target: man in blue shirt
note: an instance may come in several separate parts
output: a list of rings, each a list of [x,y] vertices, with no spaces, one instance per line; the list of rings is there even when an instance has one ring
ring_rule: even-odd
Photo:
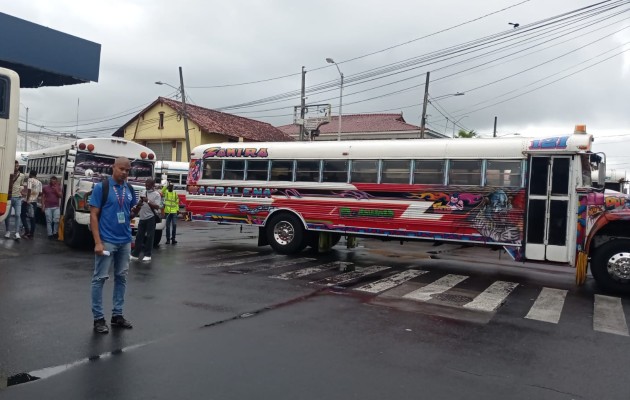
[[[130,222],[130,212],[137,202],[135,193],[126,181],[131,168],[130,160],[121,156],[114,161],[112,177],[108,178],[108,196],[103,203],[103,183],[99,183],[94,187],[90,200],[91,211],[90,220],[91,229],[95,244],[95,264],[93,277],[91,282],[92,308],[94,320],[94,331],[103,334],[108,333],[109,329],[104,318],[102,302],[103,287],[105,282],[109,277],[109,268],[114,265],[114,278],[113,305],[111,323],[112,327],[118,327],[128,329],[132,328],[132,324],[123,317],[123,306],[132,240]]]

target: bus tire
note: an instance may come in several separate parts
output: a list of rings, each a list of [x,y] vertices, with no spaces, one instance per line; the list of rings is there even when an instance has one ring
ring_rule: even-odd
[[[309,231],[307,234],[306,244],[313,249],[317,250],[319,246],[319,236],[320,232],[313,232]],[[331,248],[338,244],[341,238],[341,234],[334,233],[330,233],[331,237]]]
[[[87,247],[89,240],[91,236],[89,231],[84,227],[76,222],[74,215],[74,209],[71,205],[66,208],[64,216],[64,229],[63,236],[65,244],[73,248],[80,248]]]
[[[630,239],[614,239],[603,244],[595,249],[591,262],[591,272],[598,286],[603,290],[610,293],[630,293]]]
[[[292,254],[301,251],[306,245],[305,234],[305,230],[301,221],[297,216],[287,213],[283,213],[270,218],[266,225],[266,235],[269,243],[273,249],[282,254]]]

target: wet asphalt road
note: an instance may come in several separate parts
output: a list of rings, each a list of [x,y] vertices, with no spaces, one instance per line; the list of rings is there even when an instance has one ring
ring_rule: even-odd
[[[89,287],[93,260],[91,252],[72,250],[43,238],[19,242],[0,240],[0,382],[23,371],[44,379],[0,389],[0,399],[372,399],[428,398],[433,399],[630,399],[628,376],[630,337],[594,330],[593,298],[598,292],[592,283],[575,289],[572,274],[542,269],[527,273],[486,251],[484,267],[471,266],[469,259],[479,259],[481,252],[468,252],[459,257],[444,255],[442,260],[429,260],[423,247],[363,241],[363,248],[348,251],[342,247],[324,255],[307,252],[291,257],[275,255],[269,247],[256,247],[255,229],[180,222],[179,245],[160,247],[150,263],[133,262],[130,269],[125,314],[135,325],[133,330],[100,335],[92,334]],[[380,266],[402,271],[417,266],[428,272],[378,295],[354,289],[387,276],[385,271],[328,286],[349,264],[329,264],[340,261],[359,267]],[[523,319],[543,286],[567,290],[567,299],[557,324]],[[473,312],[460,306],[497,279],[520,284],[495,312]],[[397,294],[425,285],[448,273],[470,276],[461,288],[427,303],[405,299]],[[313,274],[291,279],[273,279],[286,272],[330,266]],[[111,281],[104,288],[106,309],[111,308]],[[620,298],[627,319],[630,299]]]

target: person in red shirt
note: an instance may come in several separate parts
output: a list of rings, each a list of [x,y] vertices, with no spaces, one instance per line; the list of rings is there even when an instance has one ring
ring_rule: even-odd
[[[56,177],[52,176],[49,181],[49,184],[43,187],[42,191],[41,206],[44,211],[46,218],[46,222],[47,234],[49,239],[58,239],[58,229],[60,214],[60,200],[62,195],[60,186]]]

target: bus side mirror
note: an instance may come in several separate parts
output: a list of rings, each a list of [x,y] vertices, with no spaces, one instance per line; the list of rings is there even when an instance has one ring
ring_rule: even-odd
[[[604,162],[600,162],[598,166],[598,186],[603,187],[601,188],[605,187],[606,177],[606,163]]]

